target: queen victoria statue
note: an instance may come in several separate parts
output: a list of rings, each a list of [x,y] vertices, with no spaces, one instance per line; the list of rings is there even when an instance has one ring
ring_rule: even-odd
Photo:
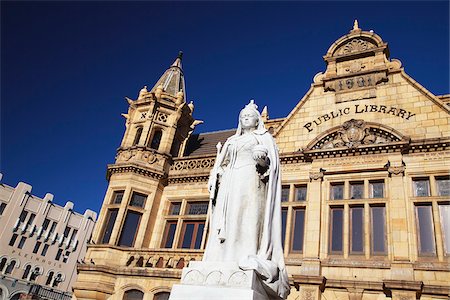
[[[218,151],[217,157],[208,184],[212,206],[211,213],[209,235],[203,259],[204,262],[235,262],[241,270],[254,270],[262,281],[266,289],[277,298],[285,299],[289,293],[290,289],[283,255],[281,231],[281,176],[278,149],[272,136],[265,128],[256,104],[252,101],[241,110],[239,117],[239,122],[236,134],[230,137]]]

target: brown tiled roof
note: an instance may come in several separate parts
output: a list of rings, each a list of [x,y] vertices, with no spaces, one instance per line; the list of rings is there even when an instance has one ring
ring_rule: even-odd
[[[196,134],[192,134],[189,139],[186,148],[184,156],[211,155],[216,154],[217,152],[216,146],[218,142],[224,143],[228,137],[232,136],[236,131],[236,129],[230,129],[226,130]]]

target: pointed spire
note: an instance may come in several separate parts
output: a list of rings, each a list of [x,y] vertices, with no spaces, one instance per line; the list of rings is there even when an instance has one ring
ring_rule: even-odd
[[[172,63],[171,67],[177,67],[181,69],[182,69],[182,63],[181,65],[183,53],[182,51],[179,51],[179,53],[177,57],[173,63]]]
[[[180,51],[176,59],[160,78],[151,90],[151,92],[156,92],[157,88],[161,87],[164,92],[176,98],[179,92],[183,92],[185,98],[186,98],[185,83],[182,67],[182,59],[183,53],[184,52]]]
[[[265,105],[261,113],[261,116],[264,122],[266,122],[269,118],[267,105],[266,107]]]
[[[349,32],[361,31],[360,27],[359,29],[358,20],[356,19],[354,20],[353,29]]]

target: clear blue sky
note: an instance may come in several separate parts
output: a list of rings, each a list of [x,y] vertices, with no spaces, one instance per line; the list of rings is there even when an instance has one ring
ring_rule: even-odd
[[[107,164],[112,163],[124,131],[124,120],[120,114],[127,111],[125,96],[135,99],[143,85],[152,86],[177,55],[179,50],[184,51],[183,65],[186,78],[187,98],[195,103],[194,117],[204,121],[197,132],[212,131],[236,127],[237,112],[252,98],[262,107],[267,104],[271,118],[286,116],[308,89],[315,74],[326,69],[322,57],[332,43],[351,29],[355,17],[363,30],[373,30],[389,43],[391,58],[401,59],[406,72],[434,94],[449,94],[449,1],[353,2],[216,2],[10,2],[1,1],[1,147],[0,167],[4,183],[14,186],[21,180],[34,186],[32,193],[42,197],[48,192],[55,194],[55,203],[62,204],[69,200],[74,202],[76,211],[83,212],[87,207],[99,212],[107,184],[105,177]]]

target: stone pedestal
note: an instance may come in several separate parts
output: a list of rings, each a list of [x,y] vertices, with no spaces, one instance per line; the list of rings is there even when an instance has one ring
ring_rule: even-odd
[[[280,300],[281,298],[276,295],[265,285],[256,272],[252,270],[248,271],[241,270],[236,263],[230,262],[201,262],[191,261],[188,267],[183,268],[181,282],[182,283],[173,285],[169,300],[183,300],[187,299],[194,300],[228,299],[233,300]]]

